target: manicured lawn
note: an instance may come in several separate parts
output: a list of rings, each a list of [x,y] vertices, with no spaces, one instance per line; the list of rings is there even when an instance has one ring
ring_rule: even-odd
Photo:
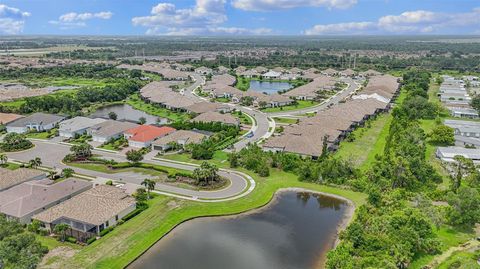
[[[140,99],[138,95],[134,94],[134,95],[130,96],[127,101],[126,103],[130,105],[134,108],[145,112],[152,115],[156,116],[170,119],[172,121],[184,121],[190,119],[190,117],[187,113],[181,112],[174,112],[165,108],[161,108],[161,107],[146,103]]]
[[[297,123],[298,120],[297,119],[287,118],[275,117],[274,119],[276,123],[291,124],[293,124]]]
[[[479,268],[479,263],[478,265],[476,258],[477,260],[479,255],[478,253],[463,251],[461,252],[456,252],[445,261],[438,266],[438,269],[453,269],[451,268],[460,269],[470,269]]]
[[[299,100],[298,103],[298,105],[292,105],[280,107],[269,108],[261,109],[264,112],[278,112],[287,111],[298,110],[311,107],[319,104],[318,102],[312,101]]]
[[[43,236],[36,234],[35,235],[35,236],[40,243],[45,246],[50,250],[54,249],[55,248],[65,246],[70,247],[76,249],[81,249],[82,247],[80,245],[67,242],[61,242],[56,239],[52,237],[47,236]]]
[[[16,164],[8,162],[9,163],[4,164],[0,164],[1,169],[2,168],[5,168],[11,170],[15,170],[21,167],[20,166],[19,164]]]
[[[59,268],[123,268],[140,255],[172,229],[180,223],[193,218],[204,216],[213,216],[235,214],[258,208],[268,203],[278,189],[290,187],[298,187],[340,195],[350,199],[358,206],[365,202],[365,195],[363,194],[337,188],[308,183],[299,182],[295,175],[273,170],[271,176],[267,178],[259,178],[252,174],[256,179],[257,185],[254,191],[250,194],[237,200],[217,203],[203,203],[180,200],[163,196],[159,196],[150,201],[150,207],[138,216],[118,227],[103,238],[84,248],[72,258],[62,258]]]
[[[229,167],[229,163],[227,161],[228,157],[228,153],[219,150],[214,152],[214,154],[212,159],[207,161],[221,167],[225,168]],[[178,154],[166,155],[159,157],[161,158],[176,161],[193,163],[198,164],[200,164],[204,161],[200,160],[196,160],[192,159],[189,153],[180,153],[182,154]]]
[[[249,89],[250,85],[250,83],[251,79],[249,78],[238,76],[237,77],[237,84],[236,82],[235,87],[243,91],[247,91]]]
[[[153,169],[140,167],[133,167],[114,169],[110,169],[105,165],[101,164],[89,163],[68,163],[69,166],[90,170],[110,174],[120,173],[125,172],[133,172],[140,173],[148,175],[155,176],[165,175],[165,172],[172,173],[179,172],[183,172],[190,173],[190,171],[178,169],[157,165],[145,164],[148,166],[152,166],[158,169],[165,171],[166,172],[158,171]]]
[[[241,124],[247,125],[251,126],[253,123],[252,119],[249,117],[244,114],[246,113],[241,113],[235,112],[231,114],[240,120]]]
[[[28,138],[41,139],[45,139],[45,140],[50,138],[54,136],[54,134],[55,130],[52,130],[52,132],[37,132],[27,133],[26,136]]]

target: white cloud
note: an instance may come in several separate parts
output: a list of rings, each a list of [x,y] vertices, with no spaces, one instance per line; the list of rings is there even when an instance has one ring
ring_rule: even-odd
[[[358,0],[233,0],[232,5],[236,8],[249,11],[267,11],[284,9],[288,9],[300,7],[322,7],[342,9],[348,8],[356,4]]]
[[[17,8],[11,7],[0,3],[0,33],[5,34],[17,34],[22,32],[25,24],[25,19],[31,15],[29,12],[24,12]]]
[[[110,19],[113,15],[113,13],[109,11],[103,11],[105,12],[91,13],[80,13],[72,12],[64,14],[59,17],[59,21],[62,22],[67,22],[84,21],[96,18],[99,19]]]
[[[221,25],[228,20],[225,9],[226,0],[196,0],[196,4],[189,8],[178,9],[173,3],[159,3],[151,9],[150,15],[132,18],[133,25],[147,27],[147,34],[156,35],[160,34],[171,35],[192,35],[241,34],[261,34],[270,33],[271,30],[264,28],[254,29],[250,29],[238,27],[224,27]]]
[[[312,28],[305,31],[305,35],[311,35],[332,34],[343,34],[347,33],[352,34],[359,34],[371,29],[376,25],[371,22],[352,22],[350,23],[327,24],[323,25],[316,25]]]
[[[86,21],[93,19],[101,19],[106,20],[110,19],[113,15],[113,13],[109,11],[101,11],[103,12],[92,13],[88,12],[84,13],[69,12],[60,16],[58,20],[53,20],[49,21],[50,24],[57,25],[63,30],[87,26]]]
[[[445,33],[446,30],[449,33],[455,33],[463,27],[476,27],[480,26],[480,8],[475,8],[471,12],[461,13],[444,13],[421,10],[404,12],[398,15],[388,15],[381,17],[375,22],[355,22],[332,24],[322,24],[316,25],[311,28],[304,31],[305,34],[310,35],[333,34],[355,34],[359,33],[376,34],[392,34],[415,33]]]

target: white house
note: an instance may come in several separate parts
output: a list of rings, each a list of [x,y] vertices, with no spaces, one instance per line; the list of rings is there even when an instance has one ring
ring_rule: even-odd
[[[82,135],[86,133],[87,129],[95,125],[103,122],[107,120],[99,118],[97,118],[93,119],[84,117],[74,117],[76,118],[69,119],[64,121],[59,124],[59,135],[63,137],[69,138],[73,138],[77,135]]]
[[[65,118],[57,115],[41,113],[35,113],[31,115],[23,118],[21,118],[7,124],[6,128],[8,133],[25,133],[31,130],[35,130],[39,132],[46,131],[52,129]]]

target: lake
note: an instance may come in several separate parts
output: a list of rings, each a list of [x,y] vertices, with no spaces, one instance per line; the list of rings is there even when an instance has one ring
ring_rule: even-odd
[[[143,117],[146,119],[146,124],[164,124],[168,123],[168,119],[159,117],[152,115],[140,110],[135,109],[131,106],[127,104],[118,104],[114,105],[111,105],[99,108],[92,114],[89,116],[92,117],[109,118],[108,113],[113,112],[117,114],[117,120],[123,120],[138,123],[140,118]]]
[[[249,90],[262,93],[273,94],[277,93],[280,91],[288,90],[294,87],[290,84],[291,83],[285,82],[265,81],[251,80]]]
[[[331,197],[307,192],[286,191],[277,195],[275,201],[265,208],[253,212],[232,217],[219,217],[194,219],[180,225],[158,242],[137,260],[127,268],[132,269],[152,269],[156,268],[165,269],[275,269],[310,269],[322,267],[326,253],[332,248],[337,237],[337,230],[351,211],[350,205],[345,201]]]

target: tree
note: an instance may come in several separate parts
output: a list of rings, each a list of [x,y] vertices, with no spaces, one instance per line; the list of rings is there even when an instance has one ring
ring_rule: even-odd
[[[42,165],[42,161],[40,157],[35,157],[35,158],[29,161],[29,163],[30,167],[35,169]]]
[[[60,224],[55,225],[53,232],[58,235],[60,236],[60,239],[63,243],[65,241],[66,237],[66,232],[70,227],[69,225],[64,223],[60,223]]]
[[[154,190],[156,184],[155,181],[148,179],[144,179],[141,183],[141,185],[145,186],[145,187],[147,191],[147,199],[150,199],[150,192]]]
[[[92,156],[92,151],[93,147],[89,144],[85,143],[80,143],[82,144],[77,144],[72,146],[70,149],[71,153],[72,151],[74,155],[76,160],[86,159]]]
[[[29,224],[27,226],[28,231],[35,233],[38,233],[41,227],[41,222],[37,220],[31,220],[33,221]]]
[[[4,137],[3,142],[1,145],[1,149],[8,152],[12,151],[16,151],[25,150],[30,148],[33,147],[33,143],[26,139],[25,135],[21,134],[13,133],[9,133]]]
[[[475,166],[472,160],[460,155],[457,155],[453,157],[456,162],[455,166],[456,164],[455,174],[451,176],[452,182],[451,188],[454,193],[456,193],[458,189],[461,185],[461,183],[465,174],[470,173],[475,171]]]
[[[437,145],[448,146],[454,145],[455,141],[454,134],[454,129],[448,126],[444,125],[440,125],[436,127],[435,127],[429,135],[430,139],[431,142]]]
[[[133,150],[134,149],[127,151],[126,156],[127,160],[133,163],[138,163],[143,160],[143,155],[141,151]]]
[[[145,205],[146,205],[146,201],[150,198],[149,197],[145,189],[143,188],[138,188],[134,194],[133,195],[136,200],[137,206],[137,207],[141,207]]]
[[[62,171],[62,177],[66,178],[73,177],[71,176],[75,173],[73,169],[71,168],[64,168]]]
[[[144,117],[140,117],[139,119],[139,123],[142,125],[146,123],[146,118]]]
[[[48,178],[51,180],[55,180],[57,178],[58,174],[56,171],[52,170],[53,171],[48,171]]]
[[[193,177],[197,182],[197,184],[208,185],[210,182],[219,180],[218,179],[218,173],[219,169],[213,164],[204,161],[200,166],[200,167],[195,169],[193,172]]]
[[[480,94],[479,96],[478,94],[474,96],[471,101],[471,106],[480,113]]]
[[[239,163],[239,158],[238,154],[234,151],[232,151],[228,156],[228,158],[230,165],[231,168],[235,168],[238,167]]]
[[[447,200],[450,206],[447,212],[447,216],[451,224],[461,226],[472,227],[476,223],[480,221],[480,195],[478,191],[474,188],[466,187],[467,186],[462,186],[458,189],[457,194],[453,193],[450,193]]]
[[[6,154],[2,153],[0,153],[0,164],[6,164],[8,161],[8,156]]]
[[[117,120],[118,116],[115,112],[112,111],[108,113],[108,115],[109,119],[113,120]]]

